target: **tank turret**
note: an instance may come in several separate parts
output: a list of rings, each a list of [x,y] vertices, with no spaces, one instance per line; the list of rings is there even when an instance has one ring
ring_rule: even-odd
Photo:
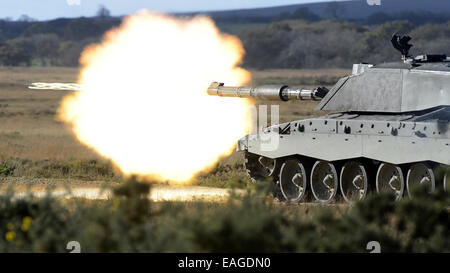
[[[445,106],[450,106],[450,60],[444,55],[437,54],[433,55],[425,55],[414,58],[412,62],[385,63],[377,65],[358,64],[354,65],[353,74],[339,80],[337,84],[331,89],[328,95],[322,101],[316,109],[330,111],[386,112],[396,113],[427,110],[434,107]]]
[[[220,96],[252,98],[283,101],[308,99],[321,100],[316,110],[331,111],[329,115],[273,125],[260,133],[246,136],[238,141],[237,149],[245,153],[245,167],[253,181],[270,178],[274,181],[274,195],[289,202],[297,202],[308,199],[323,203],[334,202],[340,195],[347,203],[363,199],[371,189],[377,192],[390,191],[397,201],[406,195],[412,197],[411,187],[424,183],[431,193],[437,187],[446,187],[448,177],[442,169],[448,169],[450,164],[450,61],[445,54],[429,54],[413,57],[409,55],[411,37],[394,35],[391,41],[394,47],[402,53],[402,61],[393,63],[371,64],[355,64],[351,75],[341,78],[331,89],[319,88],[313,90],[291,88],[287,86],[237,87],[228,87],[215,82],[208,88],[208,94]],[[267,139],[274,141],[275,145],[267,145]],[[263,134],[272,134],[269,139]]]

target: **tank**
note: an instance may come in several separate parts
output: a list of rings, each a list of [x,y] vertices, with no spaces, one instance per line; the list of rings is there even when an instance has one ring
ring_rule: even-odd
[[[269,126],[260,132],[246,136],[237,141],[237,150],[244,153],[246,170],[253,181],[273,180],[273,195],[288,202],[302,202],[310,200],[322,203],[328,203],[343,200],[350,203],[363,199],[369,192],[390,192],[395,201],[407,196],[412,197],[414,186],[422,184],[432,193],[437,187],[447,188],[449,177],[445,173],[450,163],[450,59],[444,54],[427,54],[415,57],[409,56],[410,37],[394,35],[391,41],[394,47],[402,53],[402,60],[394,63],[370,64],[355,64],[351,75],[342,78],[329,90],[323,87],[312,90],[291,88],[287,86],[228,87],[214,81],[208,90],[209,95],[283,101],[308,99],[321,100],[315,110],[330,111],[327,115]],[[266,146],[267,139],[275,140],[275,147]]]

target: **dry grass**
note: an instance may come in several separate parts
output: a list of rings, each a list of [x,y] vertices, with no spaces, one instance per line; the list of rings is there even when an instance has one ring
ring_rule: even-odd
[[[61,91],[35,91],[28,89],[26,85],[32,82],[72,82],[76,80],[77,74],[77,69],[71,68],[0,68],[0,159],[15,158],[60,160],[75,160],[99,158],[96,154],[78,143],[65,125],[54,117],[60,101],[67,92]]]
[[[15,159],[28,159],[36,161],[45,161],[46,167],[49,162],[68,163],[65,161],[75,161],[103,160],[95,152],[80,144],[72,134],[67,126],[56,119],[55,115],[60,101],[68,92],[64,91],[32,91],[27,88],[27,84],[34,82],[73,82],[77,80],[78,69],[74,68],[51,67],[37,68],[22,68],[0,68],[0,161]],[[252,71],[253,79],[252,85],[271,82],[276,83],[285,82],[295,87],[295,83],[328,81],[348,74],[351,71],[339,69],[326,69],[322,70],[278,70]],[[284,122],[317,115],[322,113],[313,111],[318,102],[301,102],[273,103],[257,102],[263,104],[280,104],[280,122]],[[221,165],[233,165],[242,163],[241,155],[235,153],[230,156],[221,160]],[[231,179],[228,175],[226,179]]]

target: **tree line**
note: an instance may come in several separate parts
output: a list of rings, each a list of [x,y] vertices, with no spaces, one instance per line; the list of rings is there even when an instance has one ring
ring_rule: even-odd
[[[369,62],[374,63],[399,59],[399,54],[391,47],[389,40],[394,32],[412,35],[414,46],[411,53],[450,53],[450,20],[440,23],[415,24],[409,20],[394,20],[390,17],[376,16],[367,19],[377,23],[371,24],[361,24],[338,19],[321,20],[306,8],[301,8],[290,14],[281,15],[268,23],[252,25],[245,23],[243,29],[235,33],[242,41],[246,51],[244,67],[260,69],[275,68],[302,68],[347,67],[356,62]],[[19,21],[0,20],[0,66],[77,66],[79,57],[85,46],[99,41],[105,32],[121,24],[121,18],[111,17],[105,10],[94,18],[60,19],[43,22],[38,22],[30,19]],[[383,23],[384,18],[389,21]]]
[[[99,41],[104,33],[109,29],[119,25],[122,21],[118,18],[106,17],[97,17],[93,18],[59,19],[45,22],[25,21],[11,21],[0,20],[0,64],[7,66],[25,65],[28,66],[32,65],[43,66],[50,65],[54,66],[58,65],[63,66],[77,66],[79,56],[86,45]]]
[[[362,26],[342,20],[333,19],[316,22],[311,22],[295,20],[279,22],[255,29],[244,31],[239,34],[246,51],[244,66],[257,69],[278,68],[311,68],[334,67],[350,67],[354,63],[366,62],[371,63],[377,63],[391,61],[398,61],[401,54],[392,47],[390,40],[394,33],[407,34],[414,38],[411,42],[414,46],[411,50],[411,54],[416,55],[427,53],[439,53],[450,54],[450,21],[442,24],[428,24],[416,27],[410,21],[392,21],[376,26]]]

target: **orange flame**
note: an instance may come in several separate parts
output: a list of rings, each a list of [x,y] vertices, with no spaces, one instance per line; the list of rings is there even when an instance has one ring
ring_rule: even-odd
[[[142,11],[125,19],[120,27],[108,32],[101,43],[89,47],[84,51],[80,60],[82,67],[79,80],[84,89],[64,97],[59,110],[59,118],[70,125],[78,140],[114,162],[125,175],[136,175],[164,181],[183,183],[192,179],[195,174],[212,166],[223,156],[230,154],[237,140],[249,131],[250,117],[248,113],[248,101],[239,99],[207,96],[206,90],[212,81],[219,81],[234,85],[242,85],[249,81],[250,74],[238,66],[244,53],[242,45],[236,37],[220,33],[212,20],[206,17],[197,17],[190,19],[182,19],[146,11]]]

